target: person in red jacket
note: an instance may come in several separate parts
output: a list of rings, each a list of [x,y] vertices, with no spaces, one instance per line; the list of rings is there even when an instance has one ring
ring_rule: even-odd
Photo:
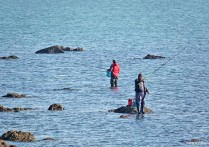
[[[116,63],[116,60],[113,60],[112,63],[111,67],[110,65],[111,77],[110,81],[111,87],[117,87],[118,85],[118,78],[120,71],[120,67],[118,63]]]

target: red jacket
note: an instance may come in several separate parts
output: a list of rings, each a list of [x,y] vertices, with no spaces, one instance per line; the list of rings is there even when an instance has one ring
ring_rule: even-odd
[[[119,77],[118,76],[120,72],[120,68],[119,64],[115,63],[113,63],[110,68],[111,71],[115,77]]]

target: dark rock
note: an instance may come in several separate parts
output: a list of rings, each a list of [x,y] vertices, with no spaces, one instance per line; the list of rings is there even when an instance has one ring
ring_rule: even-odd
[[[202,141],[204,140],[196,139],[190,139],[192,140],[187,140],[179,141],[186,144],[192,144],[197,143]]]
[[[121,113],[136,114],[137,113],[137,109],[131,106],[126,105],[128,106],[123,106],[119,108],[110,110],[107,112]],[[150,109],[146,107],[144,107],[144,113],[147,114],[152,113],[154,112]]]
[[[51,54],[60,53],[64,53],[63,48],[63,46],[61,46],[55,45],[57,46],[53,46],[46,48],[40,50],[35,52],[37,54]]]
[[[56,140],[54,138],[48,137],[46,138],[42,139],[44,140]]]
[[[79,47],[75,48],[65,47],[67,48],[63,48],[63,51],[84,51],[84,49]]]
[[[47,109],[50,110],[64,110],[63,106],[60,104],[54,104],[50,105],[51,106]]]
[[[16,112],[28,110],[34,110],[31,108],[5,108],[4,106],[0,105],[0,112],[14,112],[12,111]]]
[[[147,54],[149,55],[147,55],[142,59],[160,59],[165,58],[165,57],[153,55]]]
[[[120,118],[128,118],[128,116],[126,115],[121,115]]]
[[[10,130],[12,131],[9,131],[5,133],[1,136],[1,139],[5,140],[14,141],[28,142],[32,142],[36,140],[35,136],[31,133],[29,132],[23,132],[14,130]]]
[[[1,97],[5,97],[16,98],[23,98],[27,96],[24,94],[13,93],[9,93]]]
[[[12,55],[11,56],[5,57],[0,57],[0,59],[8,59],[6,60],[13,59],[20,59],[16,56]]]

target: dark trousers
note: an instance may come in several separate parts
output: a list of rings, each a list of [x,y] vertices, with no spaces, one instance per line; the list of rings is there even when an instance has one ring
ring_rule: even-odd
[[[117,86],[118,82],[118,77],[115,77],[112,73],[110,81],[111,87],[117,87],[118,85]]]

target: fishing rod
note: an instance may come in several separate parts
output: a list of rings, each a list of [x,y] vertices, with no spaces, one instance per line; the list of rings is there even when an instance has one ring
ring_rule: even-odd
[[[154,72],[156,72],[161,68],[166,65],[166,64],[177,56],[186,49],[186,47],[181,50],[171,58],[164,63],[156,69],[151,73],[152,75],[156,73]]]

